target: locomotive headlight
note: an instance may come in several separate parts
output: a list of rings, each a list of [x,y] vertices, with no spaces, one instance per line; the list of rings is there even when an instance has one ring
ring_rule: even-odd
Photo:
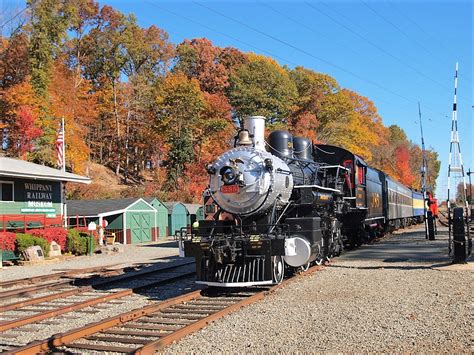
[[[221,178],[225,185],[231,185],[236,183],[239,174],[236,172],[234,168],[228,166],[224,166],[220,171]]]

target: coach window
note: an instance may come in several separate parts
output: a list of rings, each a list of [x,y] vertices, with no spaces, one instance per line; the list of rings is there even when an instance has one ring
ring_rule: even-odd
[[[13,182],[6,182],[2,181],[1,183],[0,181],[0,201],[5,202],[10,202],[14,201],[13,192]]]

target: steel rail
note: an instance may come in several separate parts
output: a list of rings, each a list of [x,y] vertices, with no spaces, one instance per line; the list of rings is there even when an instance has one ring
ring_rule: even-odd
[[[0,300],[3,300],[16,297],[30,294],[36,291],[59,288],[71,284],[71,280],[64,280],[60,281],[52,282],[51,283],[32,286],[10,290],[0,292]]]
[[[180,296],[152,305],[136,310],[131,311],[76,329],[63,333],[57,334],[43,341],[36,341],[24,346],[5,352],[5,354],[18,354],[29,355],[33,353],[38,353],[43,352],[66,345],[71,342],[76,340],[96,333],[115,326],[123,324],[156,312],[174,305],[182,303],[197,298],[201,296],[201,291],[197,290],[185,295]]]
[[[0,282],[0,288],[4,288],[11,287],[19,285],[28,284],[32,284],[40,282],[59,279],[78,275],[82,274],[93,273],[105,272],[110,271],[116,271],[108,269],[114,266],[120,265],[120,263],[116,263],[110,265],[98,267],[92,267],[80,269],[75,269],[67,270],[51,274],[35,276],[29,278],[25,278],[6,281]]]
[[[125,297],[149,287],[172,282],[195,275],[195,271],[172,276],[159,280],[152,281],[136,287],[112,293],[109,295],[104,295],[83,301],[76,302],[76,303],[55,309],[49,310],[22,318],[0,323],[0,331],[4,331],[25,325],[38,322],[42,320],[55,317],[62,314],[71,312],[95,305],[97,304],[106,302],[110,300]]]
[[[131,350],[138,354],[150,354],[180,339],[185,336],[201,329],[210,323],[229,314],[238,310],[243,307],[256,302],[280,288],[298,279],[309,275],[321,269],[321,266],[314,266],[304,272],[285,280],[281,283],[270,288],[233,303],[225,307],[227,302],[233,302],[232,297],[227,300],[204,300],[195,304],[200,304],[211,313],[206,317],[198,319],[192,316],[185,318],[178,318],[184,326],[174,330],[171,324],[179,324],[170,320],[170,326],[163,323],[154,327],[153,322],[145,323],[151,325],[144,325],[126,324],[174,306],[190,307],[186,304],[192,300],[196,300],[202,297],[201,291],[195,291],[137,310],[132,311],[73,330],[55,335],[43,341],[37,341],[5,352],[5,354],[28,354],[54,350],[62,346],[79,347],[82,344],[70,344],[75,341],[107,330],[114,327],[150,330],[156,330],[155,335],[161,338],[149,342],[140,347],[133,349],[100,345],[95,346],[97,351],[127,351]],[[110,333],[139,336],[137,331],[131,334],[127,331],[115,331]],[[174,308],[162,313],[180,313]],[[225,308],[214,309],[216,304],[224,305]],[[152,336],[149,330],[147,333],[140,333],[146,336]],[[164,335],[159,331],[164,331],[170,334]],[[192,323],[187,325],[186,318]],[[90,340],[99,338],[95,337]]]
[[[109,280],[105,280],[97,282],[90,286],[83,286],[75,289],[35,298],[24,300],[9,304],[0,306],[0,312],[5,311],[14,310],[26,306],[33,305],[49,301],[63,297],[67,297],[75,294],[87,292],[94,289],[93,287],[110,285],[121,282],[124,280],[138,277],[159,272],[166,271],[191,264],[195,263],[193,262],[167,266],[162,268],[127,274],[119,275]],[[38,290],[37,286],[31,286],[32,288],[25,293],[31,293]],[[6,298],[14,297],[12,295]]]

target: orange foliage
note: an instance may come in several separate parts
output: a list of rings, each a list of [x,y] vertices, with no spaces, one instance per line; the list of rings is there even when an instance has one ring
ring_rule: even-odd
[[[96,107],[96,100],[94,96],[89,94],[90,86],[88,81],[83,79],[76,79],[73,72],[69,70],[61,63],[57,62],[54,68],[53,77],[49,89],[51,104],[51,110],[56,122],[60,122],[60,118],[64,117],[65,121],[66,155],[66,163],[71,166],[74,172],[81,173],[85,172],[86,163],[89,158],[90,150],[86,143],[86,137],[88,133],[88,128],[97,114]]]
[[[26,154],[35,149],[35,139],[41,136],[44,131],[39,127],[43,127],[40,121],[40,114],[41,108],[45,106],[42,101],[37,98],[31,85],[27,82],[22,83],[12,86],[4,92],[5,113],[4,122],[4,126],[8,131],[8,136],[10,151],[11,155],[20,157],[26,160]]]
[[[399,181],[403,184],[407,186],[411,186],[414,182],[416,178],[411,171],[410,166],[410,154],[408,148],[405,146],[399,146],[395,151],[396,163]]]

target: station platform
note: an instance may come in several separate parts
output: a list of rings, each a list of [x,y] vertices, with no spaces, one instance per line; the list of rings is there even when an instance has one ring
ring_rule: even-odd
[[[424,226],[420,225],[395,232],[371,244],[363,246],[357,249],[343,255],[337,260],[354,261],[359,262],[365,260],[378,261],[383,268],[384,264],[387,268],[402,263],[408,268],[412,264],[413,267],[420,266],[437,269],[456,270],[474,270],[474,265],[472,256],[468,259],[466,264],[453,264],[448,249],[448,228],[442,226],[437,229],[436,239],[432,241],[425,238],[425,233]]]

